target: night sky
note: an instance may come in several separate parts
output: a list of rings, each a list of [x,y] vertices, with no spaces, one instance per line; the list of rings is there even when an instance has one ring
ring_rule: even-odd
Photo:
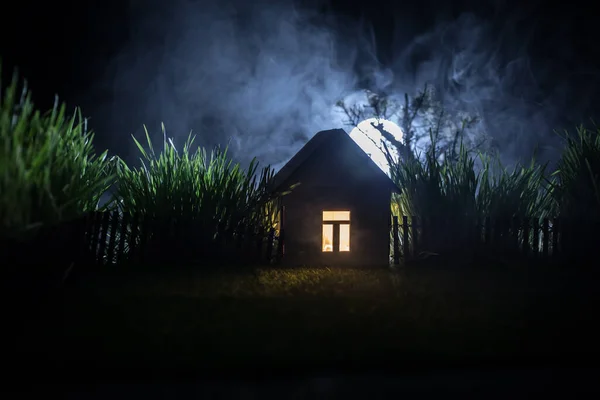
[[[478,104],[495,130],[495,138],[507,144],[502,150],[518,158],[546,139],[554,145],[552,130],[565,128],[597,116],[593,104],[597,102],[600,79],[600,50],[596,43],[597,15],[592,2],[504,1],[402,1],[392,2],[300,1],[296,12],[309,16],[292,29],[288,40],[276,38],[284,31],[272,32],[268,22],[281,13],[292,19],[292,6],[272,6],[284,2],[255,2],[255,11],[239,6],[240,1],[222,0],[197,11],[206,18],[197,24],[181,4],[204,3],[200,1],[178,0],[161,3],[178,4],[171,9],[155,0],[121,1],[110,0],[39,2],[24,0],[13,3],[1,13],[1,51],[4,80],[16,65],[29,82],[37,105],[43,108],[51,106],[55,92],[70,106],[81,106],[97,133],[97,145],[127,157],[132,152],[130,134],[138,135],[144,122],[156,132],[157,123],[164,120],[175,138],[185,137],[193,128],[205,145],[223,143],[236,136],[237,154],[253,154],[274,165],[287,160],[318,128],[329,128],[327,116],[304,125],[308,115],[319,112],[342,90],[357,90],[369,86],[391,91],[414,91],[423,79],[418,73],[427,65],[429,78],[437,76],[428,60],[440,54],[453,54],[472,68],[471,77],[456,84],[462,87],[461,103]],[[304,90],[315,81],[315,90],[286,107],[280,99],[261,108],[255,104],[289,90],[285,86],[262,89],[260,83],[274,76],[262,57],[274,61],[279,52],[290,76],[279,76],[281,82],[293,81]],[[302,76],[303,59],[309,69],[313,58],[329,66],[327,51],[320,48],[318,60],[312,47],[302,46],[317,32],[335,36],[335,58],[344,67],[332,67],[335,87],[327,83],[330,72],[322,70]],[[192,54],[194,49],[216,38],[228,44],[241,40],[238,32],[226,40],[228,26],[239,26],[245,41],[232,51],[209,55]],[[259,76],[253,95],[230,96],[238,87],[228,85],[238,76]],[[224,59],[246,51],[253,53],[233,63],[241,68],[248,64],[248,72],[226,74]],[[221,28],[210,28],[211,13],[220,14],[221,7],[235,17]],[[427,43],[423,36],[450,26],[460,27],[437,36],[444,39]],[[236,108],[249,108],[232,118],[231,126],[214,121],[236,112]],[[294,41],[301,51],[308,51],[307,56],[285,53],[285,48]],[[480,27],[485,26],[486,39],[476,46],[469,44],[483,34]],[[457,53],[453,46],[468,47],[470,52]],[[490,77],[487,68],[493,69],[501,78]],[[487,87],[475,74],[486,75]],[[260,29],[261,39],[248,39]],[[267,40],[271,50],[259,50]],[[192,83],[207,78],[197,89]],[[160,75],[162,84],[150,85]],[[476,47],[475,61],[468,60]],[[259,19],[257,10],[269,16]],[[346,82],[351,74],[355,83]],[[289,57],[299,57],[293,64]],[[181,50],[174,48],[185,42]]]

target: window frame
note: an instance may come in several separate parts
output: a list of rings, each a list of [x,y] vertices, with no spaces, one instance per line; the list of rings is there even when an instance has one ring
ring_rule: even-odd
[[[326,210],[322,210],[321,217],[321,253],[348,253],[352,251],[351,240],[351,225],[352,211],[347,209],[343,210],[333,210],[330,209]],[[333,233],[331,243],[332,250],[327,252],[325,249],[324,242],[325,234],[324,230],[326,225],[331,225]],[[340,244],[341,225],[345,225],[348,226],[348,250],[340,250],[341,242]],[[334,214],[332,219],[325,219],[326,217],[325,213],[337,213],[347,213],[348,218],[336,218]]]

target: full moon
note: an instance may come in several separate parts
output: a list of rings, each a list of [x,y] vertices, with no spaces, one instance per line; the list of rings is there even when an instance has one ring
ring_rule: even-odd
[[[380,122],[386,131],[393,135],[396,140],[402,141],[403,132],[399,126],[392,122],[384,119],[371,118],[362,121],[350,132],[350,136],[371,158],[385,173],[389,175],[389,165],[386,159],[382,144],[384,139],[379,131],[372,124],[378,125]],[[398,155],[396,149],[386,143],[391,153],[393,159],[397,160]]]

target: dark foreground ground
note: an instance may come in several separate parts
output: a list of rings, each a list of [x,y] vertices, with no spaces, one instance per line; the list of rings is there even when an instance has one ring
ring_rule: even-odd
[[[213,389],[237,398],[277,393],[278,388],[286,387],[284,398],[311,398],[315,395],[372,394],[403,389],[425,392],[439,390],[492,390],[509,389],[526,383],[534,390],[555,392],[562,381],[570,391],[595,389],[595,367],[600,354],[596,275],[576,273],[571,269],[537,269],[508,266],[472,268],[408,268],[393,272],[384,270],[332,269],[258,270],[254,272],[204,275],[193,271],[141,273],[108,271],[88,277],[77,285],[32,307],[16,296],[6,307],[11,310],[5,330],[8,335],[4,360],[14,381],[67,383],[120,382],[161,382],[171,379],[205,383],[187,388],[197,395]],[[163,389],[143,388],[157,394]]]

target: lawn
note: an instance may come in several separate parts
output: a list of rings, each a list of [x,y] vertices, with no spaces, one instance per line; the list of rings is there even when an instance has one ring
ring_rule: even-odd
[[[96,274],[47,301],[22,329],[13,327],[19,339],[10,347],[20,363],[32,367],[60,369],[100,367],[115,373],[120,370],[169,371],[197,370],[250,372],[263,369],[283,371],[289,368],[408,368],[465,363],[565,362],[579,356],[594,357],[598,355],[594,282],[566,269],[544,270],[506,266],[501,268],[405,268],[394,271],[384,270],[324,268],[274,269],[262,268],[247,272],[201,274],[192,270],[144,273],[113,270]]]

